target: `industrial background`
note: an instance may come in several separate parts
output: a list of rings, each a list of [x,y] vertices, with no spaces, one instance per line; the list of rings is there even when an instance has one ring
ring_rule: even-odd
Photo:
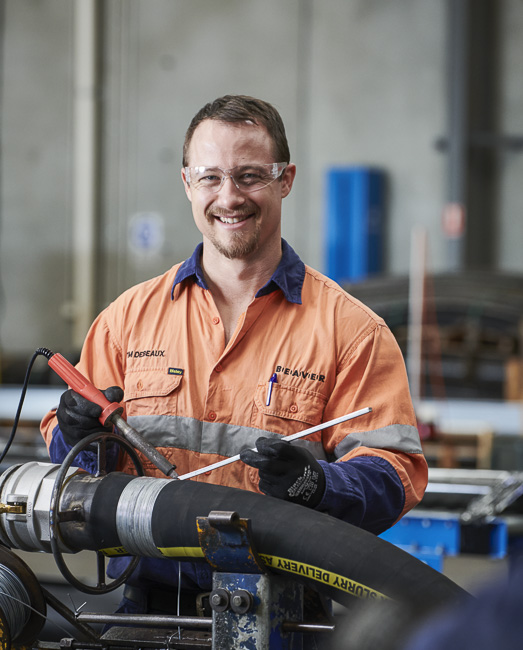
[[[283,117],[297,174],[292,194],[284,201],[283,234],[306,263],[333,277],[386,319],[404,352],[426,454],[432,467],[523,472],[523,63],[523,0],[117,0],[0,0],[0,424],[5,435],[13,418],[28,361],[35,349],[43,345],[75,360],[88,327],[98,312],[126,288],[159,274],[191,254],[199,238],[180,178],[182,142],[190,119],[204,103],[224,94],[251,94],[273,103]],[[64,385],[44,364],[33,369],[31,384],[54,389],[35,396],[27,411],[24,432],[28,453],[43,459],[42,440],[35,441],[35,423]],[[463,583],[489,569],[473,564]],[[447,556],[446,571],[455,566]]]
[[[128,286],[159,273],[190,254],[198,237],[180,179],[181,147],[185,130],[194,113],[206,102],[225,93],[253,94],[274,103],[283,116],[299,176],[284,209],[284,235],[308,264],[326,272],[327,174],[333,166],[368,166],[383,171],[386,181],[382,268],[386,276],[408,273],[411,230],[418,225],[428,230],[429,268],[434,273],[472,268],[514,274],[523,274],[523,192],[523,87],[521,83],[523,7],[521,0],[455,2],[443,0],[266,0],[198,0],[188,3],[175,0],[111,0],[87,3],[82,16],[70,0],[2,0],[1,7],[2,50],[1,54],[0,341],[2,357],[28,352],[43,344],[69,352],[77,348],[93,315]],[[467,204],[466,231],[457,245],[442,227],[447,204]],[[152,228],[146,241],[141,240],[140,218]]]

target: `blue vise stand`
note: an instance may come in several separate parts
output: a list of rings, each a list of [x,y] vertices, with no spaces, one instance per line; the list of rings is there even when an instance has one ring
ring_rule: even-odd
[[[250,532],[250,520],[240,518],[236,512],[213,511],[206,517],[197,517],[197,526],[200,545],[206,559],[213,568],[213,589],[210,596],[210,603],[212,610],[212,650],[232,649],[281,650],[302,650],[302,635],[285,630],[286,625],[292,627],[303,620],[303,586],[295,582],[267,572],[264,564],[251,545]]]

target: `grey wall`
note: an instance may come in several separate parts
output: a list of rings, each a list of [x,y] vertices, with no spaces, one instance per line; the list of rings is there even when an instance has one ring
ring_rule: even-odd
[[[310,265],[324,270],[325,172],[332,165],[372,164],[386,170],[389,184],[386,260],[387,273],[402,274],[408,271],[410,230],[421,224],[429,231],[430,268],[437,272],[446,269],[447,251],[440,218],[446,196],[446,158],[433,144],[446,130],[446,0],[191,0],[106,0],[103,4],[102,96],[102,170],[98,309],[130,285],[162,272],[191,253],[198,238],[179,177],[183,135],[190,118],[205,102],[225,93],[253,94],[271,102],[282,112],[298,174],[294,189],[284,206],[284,235]],[[0,347],[4,355],[30,351],[42,345],[66,352],[74,348],[71,270],[74,61],[74,1],[62,0],[5,0],[2,79],[1,148],[0,284],[3,290],[0,319]],[[505,130],[523,135],[522,41],[523,1],[500,0],[502,39],[501,119]],[[522,153],[504,152],[501,159],[498,267],[502,270],[523,273],[520,245],[523,239]],[[153,256],[130,246],[128,232],[134,215],[152,214],[164,225],[165,239]]]
[[[4,39],[3,44],[1,132],[0,279],[0,343],[4,354],[35,349],[42,345],[55,345],[69,338],[68,323],[62,311],[69,294],[69,255],[71,199],[71,82],[72,76],[71,9],[63,2],[22,2],[4,2]]]
[[[501,29],[504,36],[501,51],[501,74],[500,85],[501,91],[500,124],[502,132],[523,138],[523,77],[522,73],[523,59],[523,0],[504,2],[504,10],[501,16]],[[523,268],[523,256],[521,251],[523,244],[523,152],[519,151],[505,151],[500,154],[501,175],[500,182],[500,200],[498,216],[499,229],[498,234],[499,238],[498,261],[500,268],[520,272]]]

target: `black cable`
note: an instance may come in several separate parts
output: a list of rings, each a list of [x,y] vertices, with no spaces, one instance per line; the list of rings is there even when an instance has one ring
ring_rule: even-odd
[[[30,374],[35,361],[38,356],[43,355],[49,360],[54,353],[46,348],[38,348],[33,355],[28,365],[22,388],[22,391],[17,410],[13,424],[12,430],[8,440],[0,457],[0,463],[3,461],[9,450],[15,437],[24,401],[28,386]]]

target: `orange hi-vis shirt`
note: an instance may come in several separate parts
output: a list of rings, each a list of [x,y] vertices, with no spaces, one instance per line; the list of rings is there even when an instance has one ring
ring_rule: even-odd
[[[226,346],[221,318],[199,268],[200,245],[191,258],[162,275],[131,288],[114,301],[95,320],[85,340],[78,368],[100,390],[116,384],[124,389],[124,418],[167,457],[181,475],[234,455],[254,444],[260,436],[285,436],[369,406],[373,412],[321,431],[293,444],[305,445],[322,463],[326,476],[326,492],[318,508],[353,523],[350,511],[359,512],[358,519],[371,518],[366,527],[373,529],[371,508],[377,508],[382,530],[420,501],[427,483],[427,466],[422,453],[401,350],[384,321],[331,280],[305,265],[284,240],[282,261],[270,283],[258,292],[240,318],[230,340]],[[258,491],[258,471],[238,461],[192,480]],[[42,432],[56,463],[62,453],[53,448],[52,437],[61,437],[54,411],[42,421]],[[121,452],[116,469],[134,472],[129,457]],[[386,495],[387,481],[401,489],[389,504]],[[268,404],[269,379],[275,373],[277,378]],[[146,461],[148,475],[164,476]],[[372,484],[386,478],[371,497]],[[359,480],[351,478],[353,469]]]

